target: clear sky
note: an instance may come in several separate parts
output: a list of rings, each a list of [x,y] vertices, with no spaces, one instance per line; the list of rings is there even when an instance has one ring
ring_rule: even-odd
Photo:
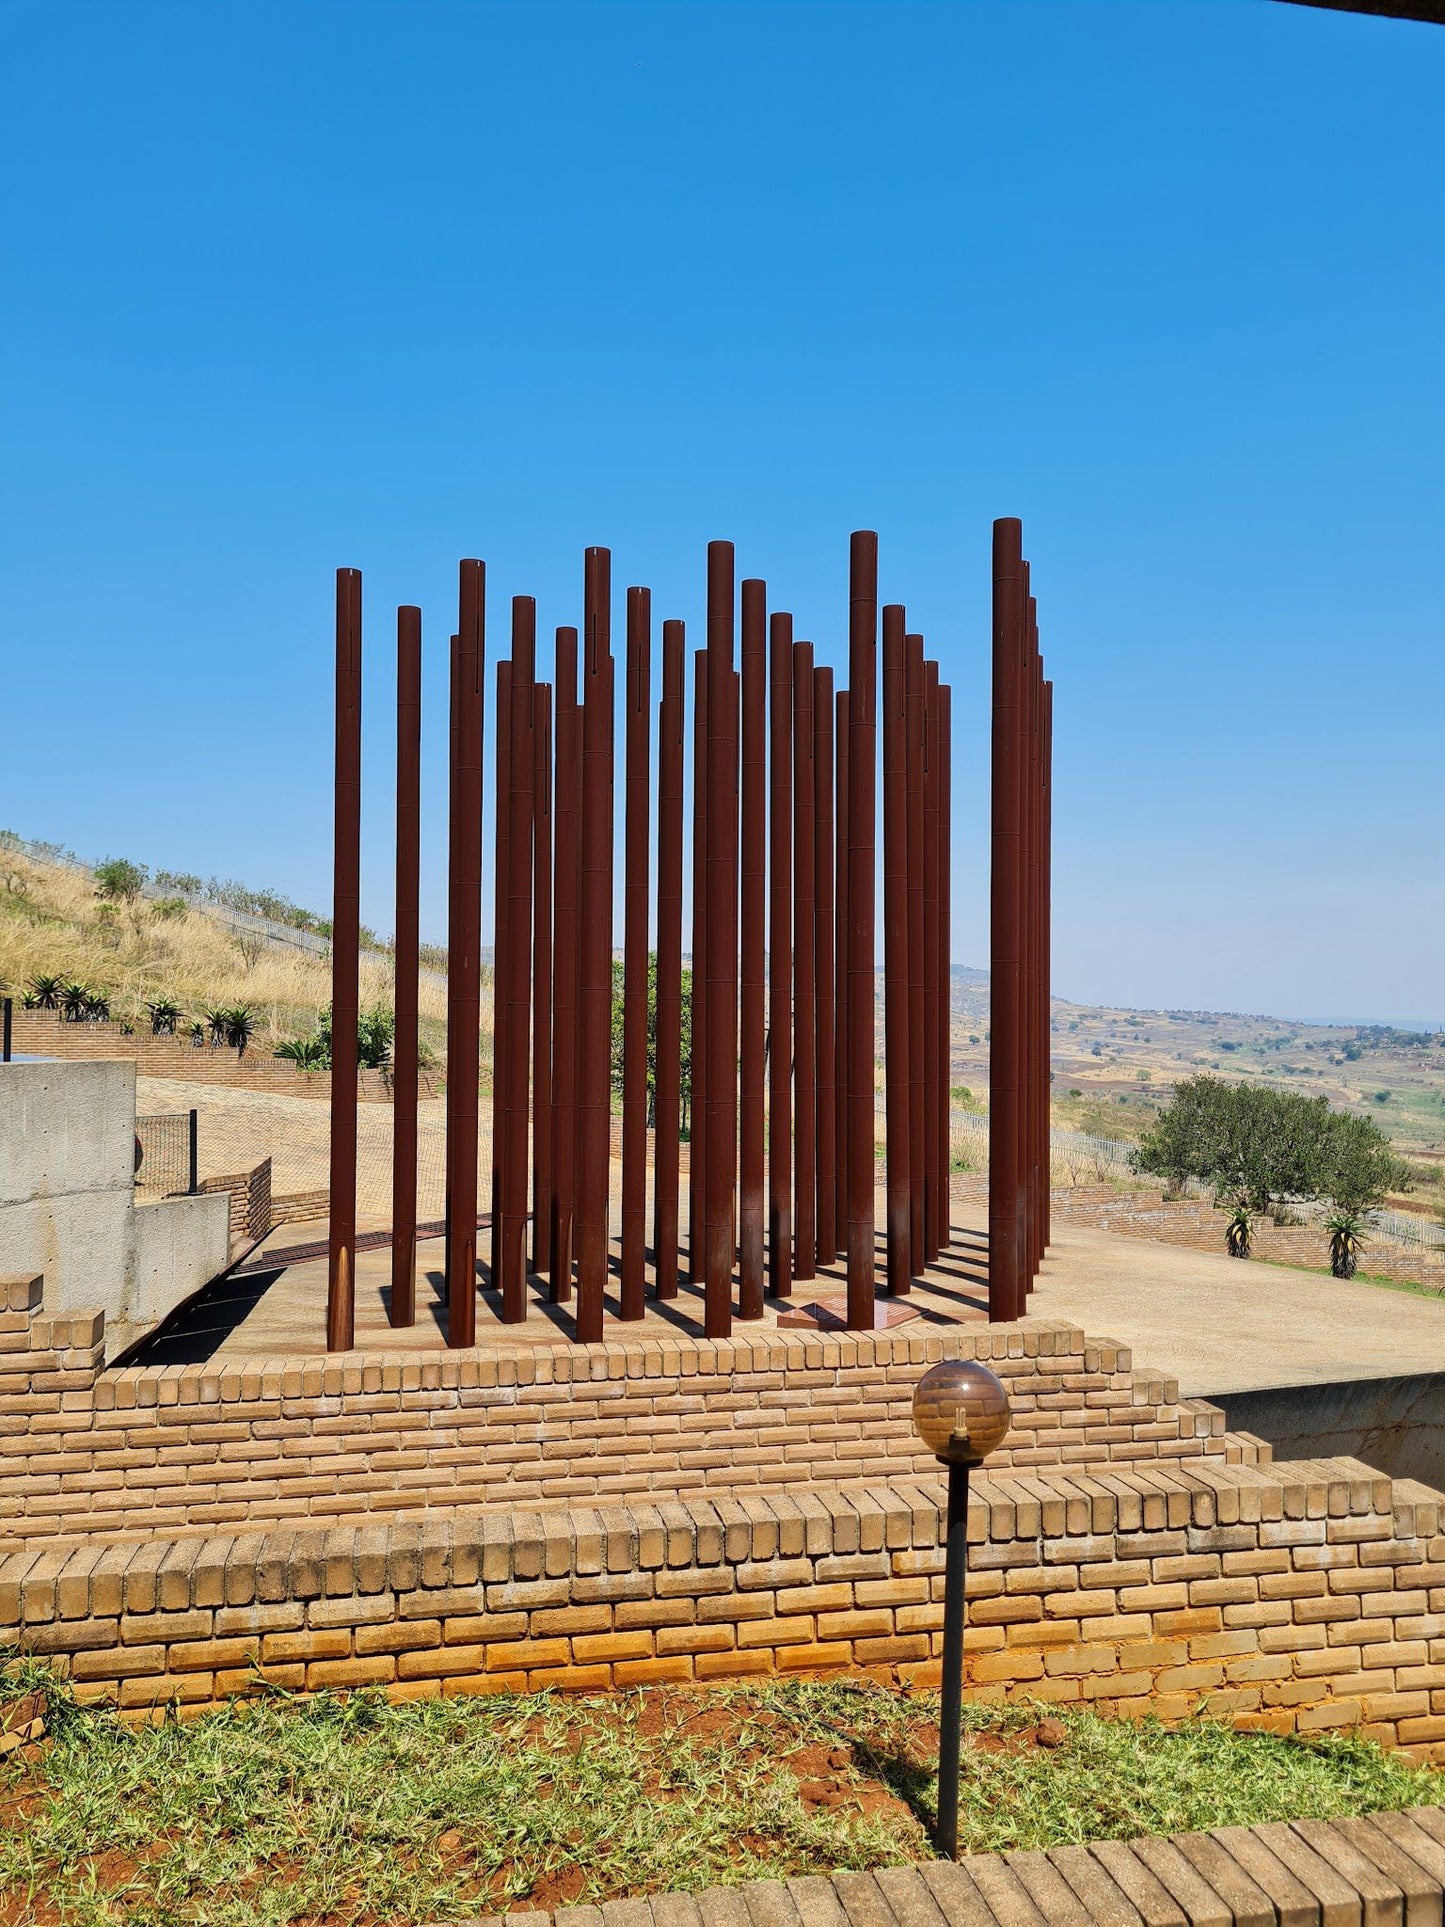
[[[367,626],[367,921],[388,929],[392,608],[420,601],[428,656],[426,934],[443,936],[445,659],[460,554],[489,560],[493,660],[512,592],[536,593],[543,627],[577,619],[584,544],[612,545],[616,586],[650,582],[657,615],[701,616],[705,541],[725,535],[828,660],[842,660],[848,530],[880,530],[884,599],[904,600],[955,684],[956,959],[986,962],[986,712],[990,518],[1022,515],[1057,702],[1056,987],[1078,999],[1328,1017],[1445,1021],[1445,30],[1248,0],[764,1],[555,4],[12,0],[0,6],[3,249],[0,253],[0,826],[329,902],[331,601],[336,564],[364,570]]]

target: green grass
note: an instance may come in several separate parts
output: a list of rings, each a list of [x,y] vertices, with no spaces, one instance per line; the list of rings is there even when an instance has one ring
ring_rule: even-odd
[[[185,1722],[134,1728],[50,1689],[52,1739],[39,1758],[0,1765],[0,1916],[8,1922],[129,1923],[131,1927],[279,1927],[282,1922],[405,1923],[667,1890],[929,1857],[937,1698],[854,1684],[779,1683],[711,1693],[659,1688],[629,1696],[452,1698],[390,1706],[378,1695],[249,1701]],[[1445,1799],[1445,1774],[1411,1766],[1358,1739],[1290,1741],[1198,1720],[1174,1731],[1065,1712],[1057,1746],[1037,1744],[1041,1708],[968,1708],[961,1829],[968,1850],[1028,1847],[1279,1818],[1357,1813]],[[35,1682],[38,1670],[19,1661],[0,1682],[0,1698]]]

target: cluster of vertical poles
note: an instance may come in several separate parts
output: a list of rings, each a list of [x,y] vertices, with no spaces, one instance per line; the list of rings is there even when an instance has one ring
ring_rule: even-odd
[[[1023,1316],[1050,1234],[1050,1166],[1049,1133],[1052,685],[1043,675],[1037,619],[1019,521],[1009,518],[995,522],[993,540],[993,640],[989,1259],[990,1317],[998,1322]]]
[[[450,660],[445,1265],[449,1344],[475,1342],[479,1228],[489,1232],[486,1266],[503,1323],[526,1318],[529,1274],[574,1310],[577,1340],[601,1340],[608,1301],[624,1321],[642,1318],[648,1296],[675,1298],[684,1271],[702,1291],[706,1334],[720,1337],[844,1258],[849,1328],[875,1324],[879,619],[877,536],[851,537],[846,689],[753,578],[736,585],[732,544],[708,545],[705,645],[695,654],[690,728],[684,623],[662,623],[661,688],[654,708],[651,592],[627,590],[623,700],[623,878],[619,1263],[612,1264],[614,777],[617,725],[610,552],[586,551],[581,628],[556,629],[553,682],[538,680],[535,602],[513,598],[509,657],[495,666],[493,1052],[489,1210],[478,1214],[486,568],[464,560]],[[885,1291],[901,1296],[950,1243],[949,1151],[951,695],[899,604],[881,610]],[[991,1316],[1017,1317],[1047,1236],[1048,806],[1049,685],[1043,682],[1017,522],[995,526],[993,1154],[990,1192]],[[329,1348],[353,1344],[354,1304],[360,801],[361,582],[357,571],[338,572],[336,802]],[[392,1324],[415,1318],[421,695],[421,612],[398,609]],[[684,880],[691,870],[691,997],[684,996]],[[686,1251],[680,1209],[683,1141],[689,1143]],[[690,741],[692,817],[685,812]]]

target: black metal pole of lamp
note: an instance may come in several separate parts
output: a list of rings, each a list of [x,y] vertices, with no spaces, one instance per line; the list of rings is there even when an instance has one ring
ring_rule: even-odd
[[[957,1855],[969,1475],[1002,1442],[1010,1425],[1010,1405],[1004,1386],[994,1373],[972,1359],[935,1364],[918,1382],[913,1401],[914,1430],[947,1470],[946,1549],[936,1841],[941,1856],[952,1860]]]

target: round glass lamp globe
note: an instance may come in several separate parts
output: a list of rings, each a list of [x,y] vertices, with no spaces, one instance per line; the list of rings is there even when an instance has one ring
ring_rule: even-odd
[[[1011,1415],[1008,1396],[1000,1379],[986,1367],[972,1360],[945,1361],[930,1368],[918,1381],[913,1398],[913,1423],[921,1440],[941,1461],[976,1468],[1000,1445],[1009,1430]]]

